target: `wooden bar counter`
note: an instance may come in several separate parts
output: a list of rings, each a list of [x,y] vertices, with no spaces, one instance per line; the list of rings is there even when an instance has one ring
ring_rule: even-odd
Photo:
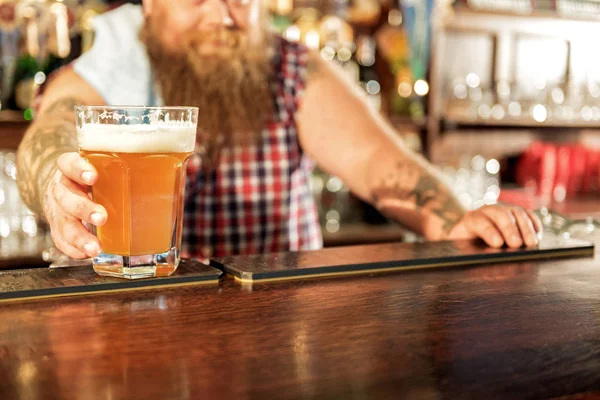
[[[411,271],[357,276],[244,285],[227,278],[213,285],[0,303],[0,399],[382,399],[503,398],[507,399],[592,398],[600,396],[600,255],[595,258],[553,260]]]

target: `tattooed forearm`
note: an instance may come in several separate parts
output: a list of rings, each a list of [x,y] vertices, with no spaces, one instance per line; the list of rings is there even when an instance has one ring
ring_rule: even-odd
[[[386,175],[372,191],[372,200],[374,205],[387,215],[398,218],[402,214],[402,210],[394,210],[394,208],[408,208],[422,214],[434,215],[440,221],[440,232],[434,236],[445,237],[460,220],[463,216],[465,211],[446,185],[424,165],[409,158],[396,163],[395,167]]]
[[[45,108],[28,130],[20,146],[17,154],[18,184],[22,199],[29,208],[39,216],[43,216],[43,198],[45,190],[56,169],[56,162],[61,154],[77,150],[76,129],[74,121],[74,115],[73,106],[82,103],[75,98],[66,98],[57,101]]]
[[[47,108],[43,109],[40,115],[46,115],[55,116],[59,114],[64,117],[74,120],[74,107],[83,104],[83,102],[76,98],[63,98],[51,104]]]
[[[416,204],[418,208],[427,209],[440,218],[444,222],[443,230],[447,235],[463,216],[464,212],[458,201],[440,181],[440,180],[424,171],[412,193],[416,199]]]

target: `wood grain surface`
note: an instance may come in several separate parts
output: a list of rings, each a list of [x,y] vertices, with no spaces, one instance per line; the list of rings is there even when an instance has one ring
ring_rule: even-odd
[[[220,271],[201,263],[189,260],[182,260],[177,270],[173,275],[166,277],[133,280],[96,275],[91,265],[86,266],[55,268],[41,268],[0,271],[0,301],[40,297],[90,294],[101,291],[116,291],[140,289],[155,286],[196,284],[205,283],[217,283],[221,274]]]
[[[600,389],[600,257],[591,259],[557,260],[497,264],[465,268],[435,269],[347,277],[242,285],[228,279],[216,285],[161,289],[3,303],[0,309],[0,399],[482,399],[599,398]],[[369,253],[375,258],[379,250],[374,247]]]
[[[568,239],[548,234],[536,248],[520,248],[514,249],[504,248],[496,249],[488,247],[481,241],[477,240],[428,242],[420,243],[395,243],[378,245],[345,247],[323,250],[318,252],[310,251],[215,258],[211,261],[212,265],[231,274],[238,280],[245,282],[290,279],[301,279],[308,276],[343,275],[403,269],[446,267],[487,263],[575,256],[593,256],[594,248],[592,243],[576,239]]]

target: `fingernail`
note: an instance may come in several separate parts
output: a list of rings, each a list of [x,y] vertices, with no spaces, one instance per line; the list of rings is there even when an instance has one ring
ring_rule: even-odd
[[[83,247],[86,254],[92,257],[93,257],[97,256],[100,252],[100,250],[97,244],[93,243],[85,243]]]
[[[536,234],[538,240],[538,244],[542,241],[543,237],[543,231],[537,232],[537,236]]]
[[[82,178],[86,183],[91,184],[93,176],[93,173],[89,171],[86,171],[82,173]]]
[[[515,234],[511,236],[511,240],[514,244],[516,246],[522,246],[523,243],[521,238],[520,236]]]
[[[95,213],[92,213],[90,218],[92,222],[96,225],[102,224],[104,221],[104,215],[98,212],[93,212]]]
[[[495,246],[498,247],[502,246],[503,244],[503,239],[499,236],[494,236],[492,240]]]

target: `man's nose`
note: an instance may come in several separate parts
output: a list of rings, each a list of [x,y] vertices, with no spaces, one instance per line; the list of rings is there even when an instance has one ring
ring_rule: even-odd
[[[202,29],[212,29],[224,27],[230,27],[234,25],[234,22],[231,16],[228,5],[227,5],[225,0],[206,0],[203,6],[205,7],[205,13],[202,19]]]

